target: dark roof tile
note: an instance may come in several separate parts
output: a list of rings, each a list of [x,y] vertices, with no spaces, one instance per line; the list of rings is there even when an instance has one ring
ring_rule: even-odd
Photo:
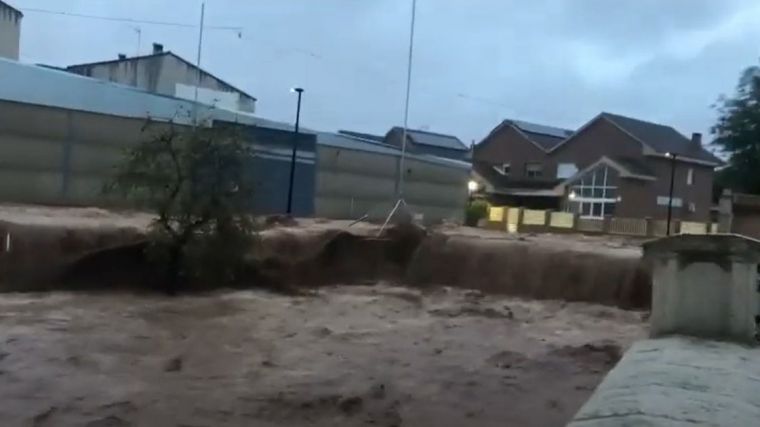
[[[701,146],[697,146],[692,143],[690,139],[680,133],[672,127],[618,115],[604,112],[601,116],[612,122],[660,154],[671,153],[676,153],[680,155],[698,160],[720,164],[722,161]]]

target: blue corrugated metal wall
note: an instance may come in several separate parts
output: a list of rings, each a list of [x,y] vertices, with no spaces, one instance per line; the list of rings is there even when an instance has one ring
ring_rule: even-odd
[[[291,162],[292,148],[296,138],[295,133],[276,129],[248,126],[238,126],[244,137],[253,145],[254,157],[251,161],[250,171],[254,187],[253,211],[257,214],[286,214]],[[294,179],[293,216],[314,216],[314,210],[316,174],[316,135],[300,133],[298,137],[297,148],[297,158]]]

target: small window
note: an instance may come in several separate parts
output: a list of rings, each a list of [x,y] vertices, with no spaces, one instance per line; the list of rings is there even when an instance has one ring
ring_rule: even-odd
[[[662,206],[668,206],[670,201],[670,198],[666,196],[658,196],[657,199],[657,205]],[[681,198],[675,197],[674,197],[672,201],[672,207],[677,208],[683,207],[682,206],[683,202]]]
[[[564,179],[569,178],[573,176],[577,173],[578,169],[574,163],[559,163],[557,170],[557,179]]]
[[[506,176],[509,176],[511,172],[511,164],[509,163],[503,163],[501,167],[501,173]]]
[[[692,184],[693,186],[694,176],[694,172],[693,168],[689,168],[687,174],[687,185],[691,186]]]
[[[526,163],[525,175],[529,178],[540,178],[542,175],[542,164],[538,163]]]

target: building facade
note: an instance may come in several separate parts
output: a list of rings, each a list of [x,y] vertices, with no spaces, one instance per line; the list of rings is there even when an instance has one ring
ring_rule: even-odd
[[[154,43],[153,54],[135,57],[127,57],[121,54],[117,59],[101,62],[73,65],[66,68],[67,71],[85,76],[127,85],[143,89],[154,93],[191,100],[196,99],[196,87],[198,101],[205,104],[227,109],[247,112],[251,113],[255,112],[256,98],[203,70],[179,56],[169,51],[164,51],[163,46]]]
[[[577,213],[585,218],[601,218],[606,215],[661,219],[666,217],[670,204],[674,218],[692,221],[707,221],[710,214],[714,168],[722,162],[702,147],[700,133],[687,138],[671,127],[603,112],[575,132],[522,122],[506,121],[489,134],[474,150],[474,175],[483,185],[485,190],[496,203],[524,205],[528,207],[561,209]],[[670,202],[671,174],[673,178],[673,198]]]
[[[0,57],[6,58],[18,61],[20,52],[20,33],[23,14],[18,10],[1,0],[0,1]]]

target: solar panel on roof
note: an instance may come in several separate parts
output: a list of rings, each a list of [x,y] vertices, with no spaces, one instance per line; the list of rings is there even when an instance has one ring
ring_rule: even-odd
[[[534,133],[547,135],[556,137],[560,138],[564,138],[572,134],[574,132],[567,130],[549,126],[532,123],[521,121],[514,120],[513,123],[519,128],[524,131]]]

